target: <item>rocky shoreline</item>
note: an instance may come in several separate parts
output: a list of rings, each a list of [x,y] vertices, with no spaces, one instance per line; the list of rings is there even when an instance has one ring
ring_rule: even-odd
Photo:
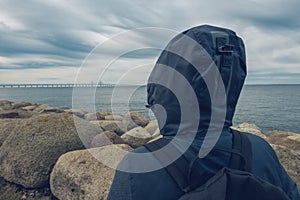
[[[33,104],[29,102],[13,102],[5,100],[0,100],[0,199],[39,199],[43,200],[58,199],[66,200],[71,199],[106,199],[114,174],[114,170],[99,162],[92,154],[97,156],[110,155],[112,147],[115,146],[128,151],[160,137],[156,121],[150,121],[141,114],[134,112],[123,115],[116,115],[106,112],[89,113],[83,110],[55,108],[44,105]],[[300,140],[300,134],[281,131],[271,131],[267,133],[263,133],[260,128],[253,124],[244,123],[232,128],[258,135],[270,143],[275,150],[281,162],[299,187],[300,183]],[[110,158],[112,162],[116,164],[122,159],[122,155],[115,155]],[[84,132],[84,139],[83,143],[77,133],[79,125]]]

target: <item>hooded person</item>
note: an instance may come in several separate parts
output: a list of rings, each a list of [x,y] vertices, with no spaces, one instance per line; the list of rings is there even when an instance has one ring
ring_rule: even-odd
[[[182,155],[190,164],[199,156],[196,163],[191,168],[193,172],[192,180],[197,180],[195,187],[202,185],[224,167],[229,166],[231,154],[224,151],[210,151],[214,148],[232,148],[232,132],[231,127],[236,105],[246,77],[246,57],[243,41],[232,30],[206,25],[192,28],[181,33],[174,37],[160,55],[154,68],[150,75],[147,86],[148,98],[148,104],[157,119],[161,135],[182,153],[178,155],[172,151],[164,158],[164,162],[159,161],[143,146],[135,149],[124,157],[117,169],[108,197],[109,200],[115,200],[119,199],[126,200],[172,200],[177,199],[185,193],[164,168]],[[251,134],[247,134],[252,146],[253,174],[270,183],[281,188],[291,199],[299,199],[299,193],[296,185],[288,175],[280,163],[273,149],[266,141],[259,137]],[[168,151],[168,144],[164,151]],[[161,153],[157,150],[156,154]]]

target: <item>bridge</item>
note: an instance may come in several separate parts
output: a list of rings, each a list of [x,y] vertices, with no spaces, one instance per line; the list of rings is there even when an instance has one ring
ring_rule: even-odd
[[[100,83],[102,84],[0,84],[0,88],[66,88],[83,87],[114,87],[117,85],[113,84],[106,84]]]

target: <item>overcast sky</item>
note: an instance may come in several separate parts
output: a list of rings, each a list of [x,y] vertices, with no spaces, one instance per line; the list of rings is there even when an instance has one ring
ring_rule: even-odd
[[[0,0],[0,83],[74,83],[77,73],[82,82],[94,82],[100,79],[105,82],[117,82],[122,77],[126,76],[134,81],[145,82],[150,71],[157,58],[161,49],[168,41],[174,32],[180,32],[197,25],[208,24],[226,27],[232,29],[245,40],[247,52],[248,75],[247,84],[292,83],[300,83],[300,11],[300,0],[234,0],[230,1],[218,0],[203,0],[185,1],[181,0],[161,1],[132,0],[128,1],[74,0],[70,1],[56,0],[33,1]],[[91,56],[84,60],[97,45],[100,50],[97,55],[103,60],[112,61],[108,63],[95,63],[95,57]],[[116,58],[117,54],[122,47],[128,50],[128,53]],[[90,61],[97,65],[98,71],[88,70]],[[135,31],[135,28],[153,27],[142,31]],[[104,75],[99,74],[104,68],[108,69]],[[119,45],[112,45],[115,37]],[[85,70],[79,71],[81,65]]]

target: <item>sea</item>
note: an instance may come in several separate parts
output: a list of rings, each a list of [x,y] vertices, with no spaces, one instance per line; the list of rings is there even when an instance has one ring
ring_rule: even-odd
[[[0,100],[22,101],[26,101],[39,104],[46,104],[53,107],[68,108],[79,108],[89,112],[102,111],[107,111],[115,113],[123,114],[129,111],[137,111],[149,118],[154,119],[153,114],[150,109],[146,108],[147,100],[146,86],[135,87],[131,86],[114,88],[109,87],[91,88],[4,88],[0,88]],[[237,125],[243,122],[252,123],[256,124],[265,133],[271,130],[280,130],[300,133],[300,85],[245,85],[243,89],[237,106],[233,124]]]

